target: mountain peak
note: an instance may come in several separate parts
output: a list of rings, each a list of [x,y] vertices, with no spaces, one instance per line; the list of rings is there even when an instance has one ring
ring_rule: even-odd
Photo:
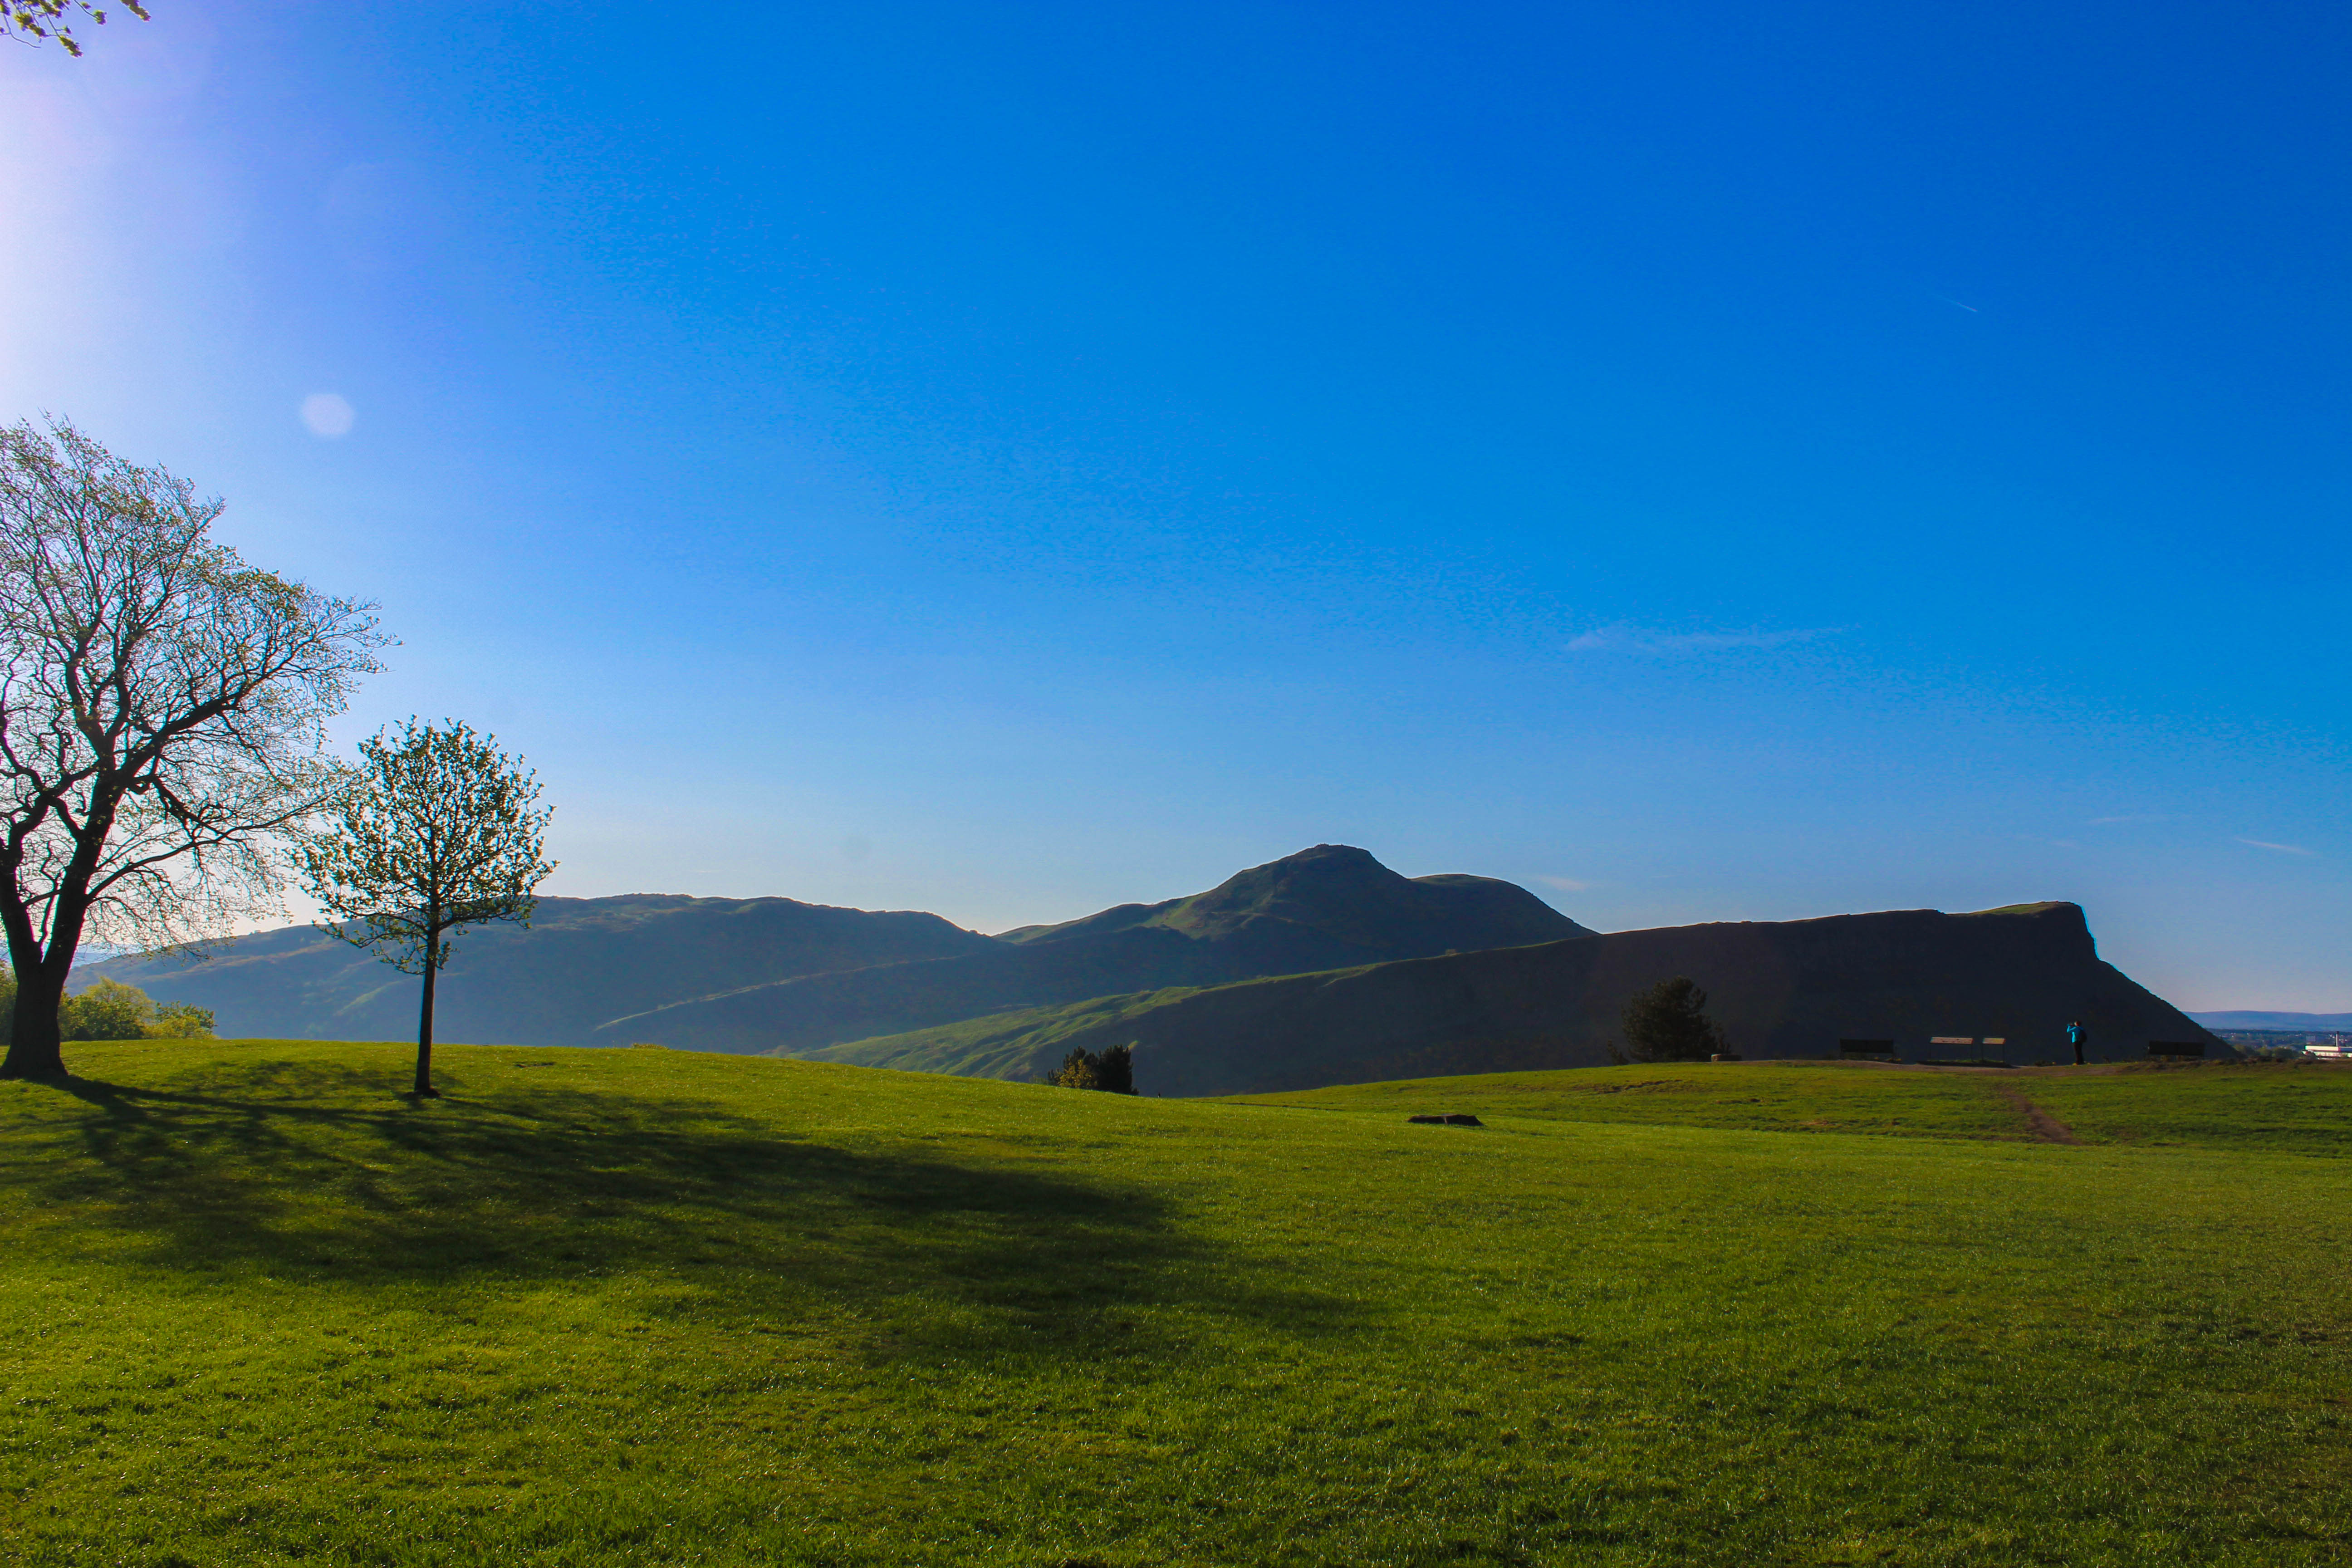
[[[1322,843],[1243,871],[1203,892],[1151,905],[1125,905],[1061,925],[1027,928],[1008,936],[1024,944],[1095,940],[1145,927],[1232,952],[1255,973],[1340,967],[1396,958],[1559,940],[1591,933],[1515,884],[1491,879],[1452,875],[1408,879],[1358,846]]]

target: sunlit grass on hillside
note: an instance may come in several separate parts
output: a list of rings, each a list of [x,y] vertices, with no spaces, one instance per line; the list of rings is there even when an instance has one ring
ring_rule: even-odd
[[[1771,1124],[1945,1114],[1951,1136],[1866,1136],[1502,1115],[1486,1130],[1416,1127],[1395,1115],[1142,1100],[969,1079],[670,1052],[446,1048],[441,1102],[405,1100],[400,1047],[281,1041],[74,1047],[71,1090],[1,1083],[0,1558],[56,1563],[2342,1563],[2352,1549],[2352,1355],[2340,1312],[2346,1163],[2271,1150],[2012,1142],[1978,1110],[1853,1100],[1861,1070],[1780,1068],[1780,1088],[1705,1113]],[[2147,1076],[2177,1107],[2221,1073]]]
[[[1404,1114],[1461,1110],[1489,1117],[2035,1141],[2020,1098],[2050,1112],[2084,1142],[2168,1143],[2334,1154],[2352,1152],[2352,1068],[2332,1063],[2210,1063],[2011,1070],[1895,1068],[1856,1063],[1768,1061],[1742,1063],[1673,1063],[1414,1079],[1230,1098],[1230,1104]]]
[[[1234,1103],[1411,1114],[1459,1110],[1483,1116],[1703,1127],[2022,1139],[2030,1136],[2021,1116],[1978,1074],[1897,1071],[1842,1063],[1672,1063],[1425,1079],[1234,1098]]]
[[[2116,1074],[2039,1073],[2025,1076],[2021,1089],[2091,1141],[2292,1151],[2352,1156],[2352,1064],[2307,1062],[2230,1064],[2137,1068]]]

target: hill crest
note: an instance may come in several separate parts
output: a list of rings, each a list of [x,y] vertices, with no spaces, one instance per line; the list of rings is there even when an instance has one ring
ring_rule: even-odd
[[[1477,877],[1402,878],[1358,847],[1323,845],[1239,873],[1205,892],[992,938],[926,912],[856,910],[778,898],[733,900],[657,893],[541,900],[530,929],[492,925],[464,932],[440,987],[440,1034],[450,1039],[526,1044],[616,1044],[648,1037],[678,1047],[747,1051],[856,1039],[1003,1010],[1176,984],[1198,984],[1587,933],[1517,885]],[[415,981],[313,927],[292,927],[237,939],[209,960],[118,958],[89,967],[170,1000],[213,1008],[224,1034],[268,1037],[401,1038],[415,1030]]]
[[[948,1024],[1012,1009],[1059,1005],[1088,998],[1176,986],[1192,987],[1485,948],[1590,937],[1594,934],[1515,884],[1492,879],[1452,875],[1408,879],[1354,846],[1320,845],[1238,873],[1208,891],[1151,904],[1122,905],[1062,924],[1020,928],[997,937],[992,950],[797,978],[667,1004],[656,1013],[614,1019],[599,1032],[605,1037],[645,1029],[688,1047],[767,1053],[795,1050]]]
[[[1250,1093],[1391,1079],[1592,1066],[1607,1061],[1624,1003],[1636,992],[1670,975],[1686,975],[1705,986],[1735,1048],[1751,1057],[1835,1056],[1842,1038],[1888,1038],[1906,1058],[1951,1054],[1937,1037],[2000,1038],[1999,1054],[2025,1061],[2061,1054],[2067,1023],[2083,1021],[2101,1054],[2143,1052],[2147,1039],[2211,1040],[2205,1030],[2102,961],[2079,905],[2048,902],[1960,915],[1924,910],[1832,916],[1786,922],[1722,922],[1621,932],[1575,940],[1087,1001],[794,1054],[847,1063],[1037,1080],[1071,1049],[1134,1045],[1138,1088],[1162,1096]]]

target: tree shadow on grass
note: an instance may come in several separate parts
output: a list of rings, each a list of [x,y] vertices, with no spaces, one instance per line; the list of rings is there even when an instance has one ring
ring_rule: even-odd
[[[193,1274],[253,1269],[284,1280],[372,1286],[579,1281],[631,1275],[661,1287],[648,1310],[710,1311],[790,1322],[843,1310],[887,1321],[887,1338],[904,1350],[1069,1355],[1073,1341],[1136,1340],[1151,1308],[1190,1308],[1302,1334],[1339,1327],[1351,1310],[1334,1298],[1282,1285],[1268,1266],[1218,1253],[1147,1192],[975,1162],[827,1145],[721,1105],[520,1083],[424,1102],[383,1096],[380,1070],[275,1061],[190,1089],[153,1089],[74,1079],[64,1088],[90,1107],[65,1138],[17,1145],[12,1174],[35,1204],[77,1207],[101,1242],[127,1241],[140,1265]]]

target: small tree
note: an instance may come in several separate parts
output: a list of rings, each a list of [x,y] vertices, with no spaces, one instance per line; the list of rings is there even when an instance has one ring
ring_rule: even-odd
[[[1721,1027],[1705,1015],[1708,994],[1687,978],[1676,977],[1663,981],[1631,998],[1621,1017],[1625,1047],[1619,1059],[1644,1062],[1703,1060],[1729,1049]]]
[[[1130,1044],[1107,1047],[1096,1059],[1097,1089],[1106,1091],[1131,1095],[1135,1094],[1132,1068],[1134,1045]]]
[[[544,829],[552,811],[535,806],[540,788],[532,773],[461,722],[436,729],[410,721],[361,743],[362,762],[356,779],[333,811],[329,827],[304,839],[297,854],[308,891],[342,924],[327,928],[355,946],[383,946],[381,956],[403,972],[423,976],[415,1094],[432,1097],[431,1059],[436,974],[449,959],[451,930],[493,921],[529,925],[536,887],[555,867],[542,858]]]
[[[1056,1086],[1134,1095],[1132,1070],[1133,1044],[1108,1047],[1099,1055],[1079,1048],[1074,1049],[1047,1081]]]
[[[58,1012],[80,944],[89,937],[148,950],[191,946],[280,911],[277,840],[333,795],[341,776],[324,756],[324,728],[383,644],[365,605],[330,597],[248,564],[209,535],[223,506],[165,470],[121,460],[64,421],[0,427],[0,919],[17,989],[10,1042],[0,1078],[63,1079]]]
[[[155,1020],[156,1005],[142,990],[101,975],[79,994],[67,999],[60,1008],[60,1031],[66,1037],[78,1040],[123,1040],[147,1037]]]

